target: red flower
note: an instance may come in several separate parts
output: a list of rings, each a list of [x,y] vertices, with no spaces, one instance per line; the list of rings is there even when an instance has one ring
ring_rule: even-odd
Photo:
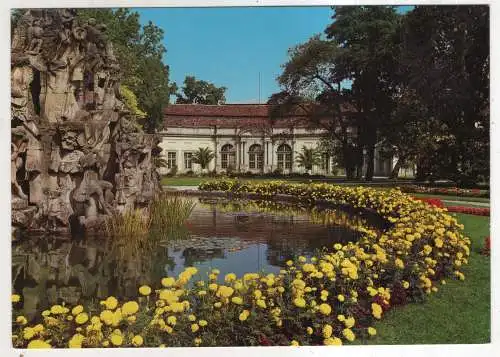
[[[469,207],[461,206],[451,206],[447,207],[448,212],[451,212],[468,214],[480,216],[490,216],[490,208]]]
[[[490,246],[491,248],[490,236],[489,236],[485,238],[483,250],[482,248],[481,253],[482,254],[486,256],[490,256]]]

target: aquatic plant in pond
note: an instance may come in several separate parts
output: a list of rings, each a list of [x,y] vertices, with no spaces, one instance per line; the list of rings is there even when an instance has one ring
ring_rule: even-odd
[[[147,235],[149,231],[151,221],[147,210],[136,209],[132,210],[127,210],[122,213],[115,213],[105,221],[105,231],[108,236],[116,238],[120,238],[124,237],[141,239],[140,238]]]
[[[168,196],[168,194],[161,194],[156,197],[151,204],[150,209],[151,224],[152,228],[161,230],[170,227],[178,227],[182,225],[191,214],[194,208],[195,204],[193,201],[179,196],[178,195]]]

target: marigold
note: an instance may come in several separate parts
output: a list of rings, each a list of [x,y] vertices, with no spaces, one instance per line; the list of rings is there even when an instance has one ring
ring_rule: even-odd
[[[367,331],[370,336],[375,336],[377,332],[375,328],[371,327],[368,327]]]
[[[117,306],[118,305],[118,301],[115,297],[111,296],[107,298],[103,303],[106,307],[106,308],[110,310],[114,310]]]
[[[143,346],[144,339],[143,341],[143,337],[139,335],[135,335],[132,340],[132,344],[137,347],[141,346],[142,344]]]
[[[137,302],[135,301],[130,301],[123,304],[122,309],[122,314],[125,316],[127,316],[135,314],[139,310],[139,306]]]
[[[191,324],[191,331],[194,333],[198,331],[199,329],[199,325],[195,323],[193,324]]]
[[[161,280],[161,282],[162,286],[167,287],[165,288],[172,287],[175,283],[175,279],[172,277],[166,277]]]
[[[87,313],[83,312],[82,312],[75,316],[75,322],[78,324],[83,324],[87,322],[89,318]]]
[[[204,327],[208,325],[208,322],[205,320],[199,320],[198,324],[202,327]]]
[[[38,339],[30,341],[27,347],[29,349],[40,349],[51,348],[51,345],[48,343],[40,339]]]
[[[293,300],[295,306],[299,307],[300,308],[304,308],[306,306],[306,302],[302,297],[298,297]]]
[[[122,345],[123,341],[123,337],[122,336],[118,334],[112,333],[110,339],[111,343],[115,346],[119,346]]]
[[[139,293],[144,296],[146,296],[150,295],[152,290],[150,289],[152,288],[147,285],[142,285],[144,286],[139,287]]]
[[[332,311],[332,310],[331,306],[325,303],[324,303],[320,305],[319,306],[319,311],[324,315],[329,315]]]
[[[331,337],[323,340],[323,344],[329,346],[341,346],[342,344],[342,340],[337,337]]]
[[[233,296],[231,300],[234,304],[241,305],[243,304],[243,300],[242,298],[238,296]]]
[[[310,326],[306,328],[306,331],[308,335],[310,335],[314,332],[312,326],[311,328]]]
[[[355,340],[355,335],[351,329],[349,328],[345,328],[342,332],[344,336],[347,340],[351,342]]]
[[[26,317],[25,317],[21,315],[16,318],[16,323],[21,324],[19,325],[23,325],[27,324],[27,320]]]
[[[14,303],[16,303],[20,301],[21,299],[20,295],[16,294],[12,294],[11,297],[11,301]]]
[[[375,318],[380,319],[381,319],[382,311],[382,309],[380,305],[376,303],[372,303],[371,306],[372,310],[372,314]]]
[[[330,338],[333,332],[333,327],[331,325],[327,324],[326,323],[323,327],[322,332],[324,338]]]
[[[299,346],[300,345],[298,341],[294,340],[292,340],[290,344],[292,346]]]

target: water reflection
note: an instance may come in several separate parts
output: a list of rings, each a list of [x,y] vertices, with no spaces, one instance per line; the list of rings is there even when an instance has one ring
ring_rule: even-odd
[[[285,265],[286,261],[300,255],[311,256],[324,246],[330,246],[336,242],[356,241],[359,234],[349,227],[361,224],[371,224],[366,219],[343,212],[327,213],[323,211],[310,211],[305,208],[251,201],[231,202],[219,199],[215,200],[199,199],[190,217],[181,229],[152,232],[146,241],[132,243],[125,239],[108,240],[101,237],[89,237],[81,241],[64,240],[60,238],[43,236],[39,237],[30,236],[13,243],[12,258],[12,273],[14,290],[24,295],[24,314],[31,318],[37,312],[52,304],[64,302],[73,305],[84,299],[91,305],[110,295],[123,298],[136,296],[138,286],[146,283],[156,287],[164,275],[177,274],[187,266],[196,266],[203,278],[211,267],[217,267],[223,274],[233,272],[239,275],[257,271],[275,272]]]

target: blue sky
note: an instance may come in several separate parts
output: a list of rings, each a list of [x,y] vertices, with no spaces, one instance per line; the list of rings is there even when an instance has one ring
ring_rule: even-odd
[[[227,87],[226,95],[227,103],[257,103],[259,99],[259,71],[261,76],[260,101],[265,102],[270,95],[279,90],[276,78],[281,72],[280,66],[288,60],[287,52],[289,48],[306,41],[314,34],[322,32],[331,21],[332,11],[330,7],[244,7],[220,8],[141,8],[133,9],[140,13],[140,20],[144,24],[150,21],[165,30],[164,44],[168,50],[164,60],[170,67],[170,79],[181,86],[185,76],[192,75],[220,86]]]

